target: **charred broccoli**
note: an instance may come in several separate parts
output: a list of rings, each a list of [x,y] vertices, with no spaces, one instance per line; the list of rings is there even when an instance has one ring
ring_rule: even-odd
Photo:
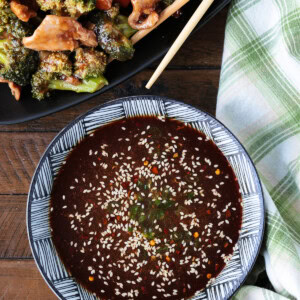
[[[38,64],[38,57],[37,53],[29,49],[26,49],[22,44],[22,38],[32,34],[32,30],[28,24],[19,20],[10,9],[8,5],[4,0],[0,0],[0,7],[2,7],[0,11],[0,77],[13,82],[21,86],[24,86],[30,83],[30,79]]]
[[[74,67],[75,65],[75,72],[73,75],[73,66],[68,54],[62,52],[48,53],[42,53],[40,65],[38,70],[32,77],[32,82],[31,80],[33,97],[39,100],[41,100],[49,96],[51,90],[64,90],[73,91],[79,93],[85,92],[92,93],[102,88],[103,86],[108,84],[107,80],[103,77],[102,72],[106,63],[106,61],[103,56],[96,51],[89,49],[90,50],[77,49],[76,53]]]
[[[115,3],[111,8],[105,11],[103,11],[101,17],[104,17],[110,19],[114,24],[117,29],[124,35],[128,38],[129,38],[138,30],[133,29],[128,23],[128,17],[125,16],[120,14],[120,7],[118,3]],[[96,19],[96,18],[97,17],[93,18]]]
[[[61,15],[65,15],[77,18],[83,14],[87,13],[91,11],[96,8],[96,0],[37,0],[37,3],[42,11],[51,11],[52,14]]]
[[[125,61],[131,59],[134,54],[134,50],[133,46],[131,42],[118,28],[115,21],[117,17],[112,18],[106,13],[100,11],[95,13],[91,17],[91,21],[94,25],[94,31],[97,37],[98,42],[100,47],[108,54],[114,59],[121,61]]]

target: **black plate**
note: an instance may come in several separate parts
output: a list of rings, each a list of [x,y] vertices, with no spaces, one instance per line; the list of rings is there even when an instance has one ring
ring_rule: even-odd
[[[64,109],[76,104],[80,103],[104,92],[121,83],[142,70],[151,64],[165,54],[197,7],[200,2],[196,0],[192,0],[185,6],[183,15],[178,19],[171,18],[158,27],[160,28],[155,30],[135,46],[136,50],[134,58],[131,60],[123,63],[115,61],[110,64],[105,74],[110,84],[101,90],[93,94],[78,94],[71,92],[57,92],[49,99],[42,101],[32,99],[31,95],[30,88],[24,89],[20,102],[15,101],[11,94],[7,84],[0,84],[0,124],[11,124],[23,122],[34,119],[39,118]],[[229,0],[215,0],[215,2],[195,29],[196,32],[200,28],[226,5],[231,1]]]

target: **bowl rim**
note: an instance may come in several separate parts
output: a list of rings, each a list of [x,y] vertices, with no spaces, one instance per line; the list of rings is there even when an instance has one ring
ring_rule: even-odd
[[[261,214],[258,236],[259,237],[258,246],[254,256],[252,252],[251,263],[246,272],[241,277],[238,284],[233,288],[226,299],[228,299],[234,295],[244,283],[251,272],[258,257],[262,246],[265,228],[265,217],[266,213],[264,199],[264,194],[262,184],[256,168],[250,156],[243,145],[227,126],[226,126],[214,116],[194,106],[181,101],[166,97],[154,95],[137,95],[135,96],[129,96],[110,100],[91,109],[77,117],[69,123],[61,130],[59,131],[46,148],[37,165],[30,184],[26,208],[26,222],[27,234],[31,251],[36,265],[40,273],[47,284],[56,296],[63,300],[65,299],[61,294],[54,286],[51,280],[45,276],[45,272],[41,268],[39,256],[33,246],[34,241],[33,240],[32,231],[30,226],[31,222],[31,205],[33,198],[34,185],[36,184],[37,176],[40,171],[41,167],[55,144],[64,134],[66,132],[78,122],[94,112],[106,107],[116,104],[122,103],[125,101],[132,101],[142,99],[167,102],[180,105],[186,108],[189,108],[208,116],[221,125],[229,134],[238,143],[246,157],[247,157],[253,168],[259,190],[259,197],[260,203],[259,203]],[[221,153],[226,157],[223,152]],[[221,271],[218,276],[223,272]]]

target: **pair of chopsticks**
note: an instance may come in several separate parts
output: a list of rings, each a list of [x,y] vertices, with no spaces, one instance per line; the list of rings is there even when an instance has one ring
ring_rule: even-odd
[[[148,82],[146,86],[149,90],[161,74],[178,51],[193,30],[214,1],[215,0],[203,0],[188,22],[175,41],[159,65]],[[168,7],[160,14],[160,18],[157,24],[153,28],[138,31],[131,39],[133,45],[162,23],[170,16],[186,4],[190,0],[177,0]]]

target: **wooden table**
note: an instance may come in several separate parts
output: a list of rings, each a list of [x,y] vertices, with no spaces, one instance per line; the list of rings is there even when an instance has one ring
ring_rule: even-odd
[[[104,102],[115,98],[132,95],[149,94],[159,95],[177,99],[193,105],[211,114],[215,114],[216,100],[218,88],[227,9],[224,9],[186,43],[157,82],[149,92],[144,86],[157,65],[153,65],[131,79],[106,93],[77,106],[41,119],[22,124],[6,126],[0,126],[0,300],[18,300],[27,299],[44,300],[57,299],[43,280],[33,260],[27,237],[26,224],[26,203],[30,182],[34,171],[44,150],[57,133],[71,121],[79,115]]]

